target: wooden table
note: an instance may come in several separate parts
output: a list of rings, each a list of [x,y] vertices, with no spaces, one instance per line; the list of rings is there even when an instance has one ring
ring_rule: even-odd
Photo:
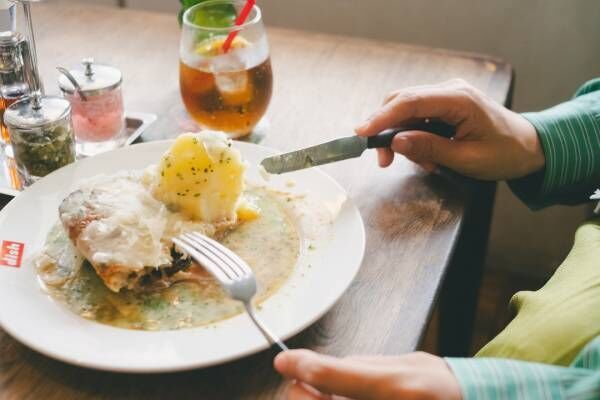
[[[360,158],[322,168],[340,182],[360,209],[367,231],[366,257],[356,281],[330,312],[310,328],[288,342],[293,347],[306,347],[330,354],[343,355],[362,353],[395,354],[416,350],[439,293],[443,292],[442,330],[450,340],[441,343],[446,352],[464,352],[464,343],[456,340],[468,332],[481,269],[495,185],[466,186],[461,182],[420,172],[406,160],[398,160],[389,170],[378,169],[372,152]],[[351,133],[354,126],[376,109],[387,92],[404,86],[438,82],[455,77],[463,77],[501,103],[509,102],[512,80],[511,66],[493,58],[373,41],[270,28],[269,33],[275,77],[274,95],[268,114],[270,128],[262,143],[285,151]],[[120,67],[124,74],[124,93],[128,110],[155,112],[160,118],[143,140],[173,137],[184,129],[187,121],[178,92],[178,30],[176,16],[80,5],[60,0],[32,6],[38,33],[39,58],[48,93],[56,93],[56,65],[71,66],[87,55]],[[143,375],[118,374],[82,369],[49,359],[24,347],[0,330],[0,399],[188,399],[280,399],[283,383],[271,367],[273,352],[267,351],[224,366],[175,374]],[[445,273],[450,283],[442,289]]]

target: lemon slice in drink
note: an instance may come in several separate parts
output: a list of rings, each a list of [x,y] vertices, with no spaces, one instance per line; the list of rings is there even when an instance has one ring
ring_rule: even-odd
[[[196,53],[200,55],[208,57],[212,57],[224,54],[223,49],[223,45],[226,39],[225,35],[213,38],[200,42],[196,47]],[[234,39],[231,45],[230,51],[233,50],[248,47],[250,46],[250,42],[249,42],[244,38],[238,35]]]

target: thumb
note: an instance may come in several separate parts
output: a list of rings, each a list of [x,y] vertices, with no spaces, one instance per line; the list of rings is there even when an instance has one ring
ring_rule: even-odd
[[[393,151],[403,155],[412,161],[421,164],[425,163],[428,164],[432,163],[453,169],[460,169],[463,143],[438,136],[427,132],[417,131],[407,131],[399,134],[394,137],[391,147]]]
[[[292,350],[278,354],[274,361],[275,368],[283,375],[288,378],[297,380],[313,387],[323,393],[333,394],[361,399],[375,399],[383,388],[380,384],[388,375],[367,364],[355,362],[318,354],[308,350]]]

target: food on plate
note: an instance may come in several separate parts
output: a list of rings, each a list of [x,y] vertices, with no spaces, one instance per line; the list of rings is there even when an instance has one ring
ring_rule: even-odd
[[[162,158],[158,168],[151,168],[143,176],[134,172],[127,172],[111,176],[100,176],[86,182],[77,190],[66,197],[59,208],[60,219],[74,245],[90,263],[109,289],[117,292],[123,288],[132,289],[147,285],[153,280],[169,277],[190,265],[190,260],[172,248],[171,238],[187,231],[197,231],[211,236],[237,223],[237,210],[244,186],[243,177],[244,167],[238,150],[232,148],[225,135],[217,132],[204,132],[200,134],[185,134],[180,136]]]
[[[171,210],[178,211],[192,219],[200,220],[208,222],[235,221],[236,213],[244,187],[244,174],[245,166],[242,160],[240,152],[232,147],[231,141],[223,134],[211,131],[206,131],[198,134],[187,133],[179,136],[168,152],[163,156],[156,172],[158,178],[153,181],[152,188],[154,196],[168,206]]]
[[[241,256],[253,268],[259,287],[257,301],[261,302],[277,291],[292,272],[299,256],[300,238],[294,196],[259,185],[247,183],[245,177],[246,166],[239,152],[222,132],[205,132],[195,134],[184,134],[178,137],[158,163],[143,170],[123,171],[116,174],[97,176],[80,183],[77,189],[68,195],[59,207],[60,221],[48,235],[45,246],[36,259],[39,274],[50,294],[78,314],[86,318],[124,328],[159,330],[205,325],[237,314],[243,310],[237,302],[231,300],[208,273],[172,244],[171,238],[185,232],[197,231],[217,239]]]
[[[163,273],[170,275],[189,266],[190,261],[172,249],[170,238],[179,233],[183,229],[190,228],[213,236],[218,226],[204,223],[191,223],[180,214],[169,211],[164,204],[155,198],[142,181],[140,174],[125,173],[114,176],[101,176],[86,182],[81,188],[67,196],[59,208],[60,219],[70,239],[80,253],[86,258],[109,289],[116,292],[124,288],[135,289],[148,284],[151,277],[161,278]]]

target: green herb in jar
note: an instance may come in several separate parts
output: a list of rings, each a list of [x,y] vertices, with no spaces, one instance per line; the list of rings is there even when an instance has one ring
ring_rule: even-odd
[[[33,178],[42,177],[57,169],[75,161],[75,151],[74,136],[71,128],[68,126],[57,124],[56,125],[42,128],[34,128],[26,129],[12,128],[11,137],[16,161],[19,168],[22,172],[26,172],[26,176]]]

